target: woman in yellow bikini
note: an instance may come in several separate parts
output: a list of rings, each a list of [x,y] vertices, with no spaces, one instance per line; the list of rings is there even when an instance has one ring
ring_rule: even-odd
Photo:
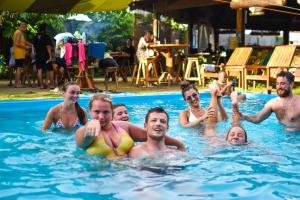
[[[76,135],[76,142],[79,147],[86,149],[88,153],[95,155],[99,155],[103,156],[108,159],[115,159],[119,158],[126,157],[129,151],[134,145],[134,141],[146,141],[147,137],[145,130],[134,125],[130,123],[122,121],[112,121],[113,114],[112,107],[112,101],[109,95],[103,94],[97,94],[92,97],[89,103],[90,113],[92,120],[88,122],[85,126],[77,130]],[[183,144],[179,141],[170,137],[166,137],[166,144],[171,145],[177,146],[181,150],[185,149],[184,148]]]

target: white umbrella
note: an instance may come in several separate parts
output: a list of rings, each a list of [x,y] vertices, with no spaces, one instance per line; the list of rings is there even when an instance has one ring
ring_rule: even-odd
[[[55,36],[54,38],[56,41],[56,48],[60,42],[66,37],[74,37],[73,34],[72,34],[68,32],[63,32],[65,33],[60,33]]]

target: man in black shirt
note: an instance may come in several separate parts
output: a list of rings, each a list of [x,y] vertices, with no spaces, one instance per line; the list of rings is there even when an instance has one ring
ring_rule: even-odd
[[[46,24],[41,24],[39,27],[39,31],[35,37],[34,38],[33,42],[35,50],[36,66],[38,71],[38,75],[39,85],[41,89],[46,88],[47,84],[50,88],[50,89],[54,89],[54,74],[52,66],[52,44],[50,36],[46,33]],[[43,70],[47,72],[47,76],[46,81],[44,86],[42,75],[43,77]],[[49,86],[47,82],[49,77],[50,81],[50,85]]]
[[[131,66],[134,64],[135,56],[136,52],[135,48],[132,43],[133,42],[131,38],[129,38],[128,40],[127,38],[126,45],[123,49],[123,52],[125,52],[130,55],[129,61]]]

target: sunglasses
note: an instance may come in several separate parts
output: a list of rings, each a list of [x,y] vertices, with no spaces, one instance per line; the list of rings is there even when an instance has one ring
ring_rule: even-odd
[[[187,102],[188,101],[192,101],[192,98],[195,98],[193,99],[198,98],[198,94],[196,93],[194,93],[190,96],[186,97]]]

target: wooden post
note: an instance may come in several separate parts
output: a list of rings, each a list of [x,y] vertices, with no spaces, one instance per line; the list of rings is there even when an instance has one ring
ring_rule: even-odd
[[[189,53],[191,53],[193,48],[193,28],[194,22],[193,24],[192,16],[190,16],[190,21],[188,25],[188,39],[190,47],[189,49]]]
[[[289,31],[290,30],[287,29],[283,30],[283,44],[287,44],[285,45],[289,44]]]
[[[159,27],[158,22],[159,24],[158,20],[159,22],[158,18],[158,14],[156,13],[154,13],[153,22],[152,24],[154,37],[155,38],[154,42],[155,41],[159,39]]]
[[[236,15],[236,33],[238,46],[244,46],[245,44],[245,10],[240,8],[238,10],[237,8]]]

